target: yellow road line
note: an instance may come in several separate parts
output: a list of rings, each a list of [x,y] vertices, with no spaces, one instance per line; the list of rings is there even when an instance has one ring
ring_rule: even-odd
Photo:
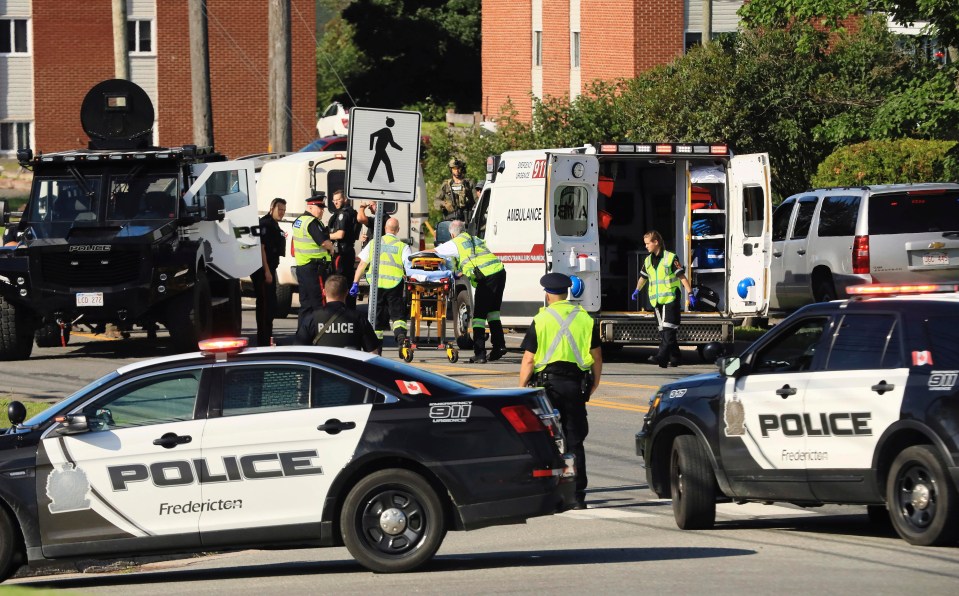
[[[645,413],[648,411],[648,407],[637,406],[628,404],[621,404],[604,400],[593,399],[587,404],[590,406],[596,406],[605,408],[629,411],[640,413]]]
[[[83,337],[91,339],[109,341],[115,341],[123,338],[113,338],[100,334],[94,334],[79,332],[71,332],[71,335],[77,337]]]

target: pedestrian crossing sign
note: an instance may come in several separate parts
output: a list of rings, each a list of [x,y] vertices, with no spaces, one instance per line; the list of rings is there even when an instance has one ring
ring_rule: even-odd
[[[346,192],[349,199],[365,199],[396,202],[414,202],[417,181],[420,147],[421,113],[413,111],[393,110],[353,107],[350,112],[349,138],[348,143]]]

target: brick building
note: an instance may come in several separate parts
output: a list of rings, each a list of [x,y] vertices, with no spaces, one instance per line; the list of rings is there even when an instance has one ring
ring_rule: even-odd
[[[687,47],[701,40],[703,0],[482,0],[482,111],[489,117],[495,117],[508,100],[512,101],[522,119],[531,117],[531,94],[537,97],[568,95],[575,99],[592,81],[634,77],[656,66],[670,62],[684,52]],[[735,31],[738,24],[736,13],[743,0],[712,0],[712,34]]]
[[[0,2],[0,155],[12,156],[20,146],[48,152],[87,146],[87,138],[80,125],[80,106],[86,91],[99,81],[115,77],[111,0],[85,0],[76,3],[59,0],[4,0]],[[207,0],[213,135],[216,149],[231,157],[268,150],[269,134],[268,0]],[[188,0],[127,0],[130,78],[148,92],[156,110],[154,142],[162,147],[193,143]],[[315,0],[290,0],[291,59],[292,145],[296,149],[315,138],[316,84],[315,51]]]

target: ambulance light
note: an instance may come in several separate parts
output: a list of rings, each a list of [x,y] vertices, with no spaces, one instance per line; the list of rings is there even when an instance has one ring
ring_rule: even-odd
[[[635,146],[631,144],[621,144],[617,146],[620,153],[633,153],[635,150]]]
[[[692,146],[688,145],[677,145],[676,148],[676,153],[681,153],[685,154],[692,153]]]
[[[721,145],[712,145],[710,148],[710,153],[714,155],[724,155],[728,153],[728,149],[727,145],[723,144]]]
[[[710,147],[707,145],[695,145],[693,148],[693,152],[697,154],[710,154]]]
[[[635,151],[638,153],[653,153],[652,145],[648,144],[635,145]]]
[[[671,144],[657,144],[655,147],[655,153],[660,154],[665,154],[672,153],[673,149]]]
[[[199,350],[203,355],[226,354],[233,354],[238,353],[247,347],[249,341],[245,338],[217,338],[213,339],[203,340],[199,342]]]
[[[613,153],[617,152],[617,144],[600,144],[600,153]]]
[[[883,296],[909,294],[923,294],[953,292],[959,292],[959,284],[862,284],[847,287],[847,291],[850,295],[863,296]]]

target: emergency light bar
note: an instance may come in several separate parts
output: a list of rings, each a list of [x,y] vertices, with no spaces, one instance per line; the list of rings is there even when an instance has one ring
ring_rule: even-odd
[[[728,157],[730,152],[727,144],[677,143],[600,143],[599,148],[599,154],[635,154],[670,155],[711,155]]]
[[[859,296],[887,296],[907,294],[912,295],[939,293],[959,292],[959,284],[862,284],[847,287],[847,291],[850,295]]]
[[[248,340],[245,338],[220,338],[214,339],[203,340],[198,343],[199,351],[204,355],[216,355],[218,360],[225,357],[228,354],[235,354],[240,352],[248,346]]]

